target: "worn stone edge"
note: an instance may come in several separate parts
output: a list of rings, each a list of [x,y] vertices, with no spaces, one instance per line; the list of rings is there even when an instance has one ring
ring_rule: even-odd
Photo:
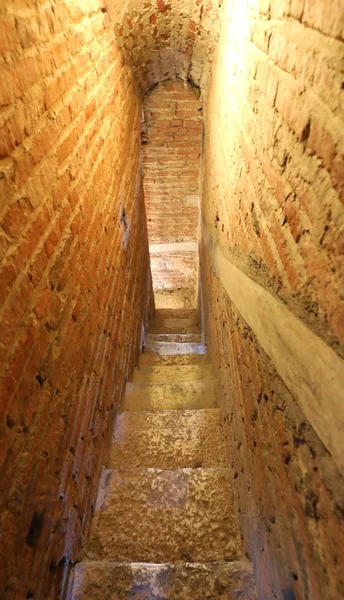
[[[149,250],[150,254],[154,254],[168,252],[188,252],[186,251],[194,252],[198,252],[198,244],[196,240],[191,242],[180,242],[160,243],[162,244],[154,243],[149,245]]]

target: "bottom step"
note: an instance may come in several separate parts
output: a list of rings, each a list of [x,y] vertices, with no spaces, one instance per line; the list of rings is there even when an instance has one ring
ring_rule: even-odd
[[[90,562],[82,562],[75,566],[73,587],[71,600],[128,600],[128,598],[135,600],[235,600],[243,599],[248,600],[257,600],[251,564],[245,560],[231,562],[198,563],[166,564],[134,563],[116,563],[108,561]]]

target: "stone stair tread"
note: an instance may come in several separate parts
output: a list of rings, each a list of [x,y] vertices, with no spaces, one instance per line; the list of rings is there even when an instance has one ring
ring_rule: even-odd
[[[208,380],[183,381],[164,383],[156,382],[152,383],[148,382],[131,382],[127,383],[124,401],[124,410],[129,411],[147,410],[188,409],[215,408],[217,405],[214,381],[210,379]]]
[[[235,560],[243,554],[243,548],[233,504],[232,493],[229,483],[228,470],[223,468],[193,469],[172,470],[150,469],[126,470],[103,470],[95,513],[92,524],[90,546],[88,555],[90,559],[138,562],[172,562],[176,561],[205,562],[220,560]]]
[[[209,364],[209,359],[207,354],[188,354],[166,355],[162,355],[151,353],[145,353],[140,355],[139,362],[139,367],[146,366],[165,366],[188,365],[202,365]]]
[[[182,411],[192,413],[192,416],[183,414],[183,419],[179,418],[177,427],[175,416],[180,411],[170,411],[155,413],[141,413],[140,426],[135,420],[131,420],[126,415],[137,415],[138,413],[128,412],[118,416],[114,433],[114,438],[111,446],[108,467],[122,469],[152,468],[171,469],[209,467],[226,467],[225,441],[219,412],[215,408],[210,410]],[[216,419],[211,419],[210,414],[213,410],[216,414]],[[148,415],[154,415],[155,419],[150,419]]]
[[[194,325],[191,320],[187,319],[168,319],[162,324],[152,324],[149,329],[148,333],[151,334],[201,334],[201,329],[199,325]]]
[[[141,366],[134,369],[133,378],[133,382],[159,382],[182,381],[188,381],[206,379],[212,379],[214,375],[212,367],[210,364],[196,365],[175,365],[165,366],[161,365],[155,366]]]
[[[127,428],[146,429],[155,428],[174,428],[179,429],[182,427],[204,426],[209,425],[210,427],[222,425],[221,412],[221,408],[204,408],[206,409],[189,410],[191,409],[177,410],[143,411],[133,411],[123,412],[117,416],[117,423],[120,421],[123,426]]]
[[[152,342],[172,342],[187,343],[191,343],[202,344],[202,334],[200,333],[192,334],[194,333],[185,333],[176,332],[172,333],[149,333],[147,336],[147,346]]]
[[[179,342],[159,341],[151,340],[147,339],[145,346],[145,352],[148,351],[158,354],[163,355],[192,354],[207,354],[207,347],[200,342]]]
[[[247,600],[257,600],[251,563],[244,559],[231,562],[222,561],[207,563],[190,563],[186,562],[177,564],[166,563],[160,564],[130,563],[118,563],[110,561],[86,561],[78,563],[75,568],[71,600],[125,600],[132,598],[147,600],[154,598],[158,600],[237,600],[241,598]]]

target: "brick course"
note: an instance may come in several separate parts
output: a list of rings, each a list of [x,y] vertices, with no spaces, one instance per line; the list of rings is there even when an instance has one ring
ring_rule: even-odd
[[[222,27],[208,92],[204,91],[205,107],[205,147],[202,165],[203,193],[202,215],[208,229],[221,246],[229,260],[281,301],[340,356],[344,357],[343,266],[344,211],[343,206],[343,146],[344,132],[339,62],[343,54],[343,31],[339,8],[330,14],[326,2],[295,2],[252,2],[250,12],[239,2],[223,4]],[[335,600],[343,595],[343,483],[341,474],[262,348],[215,276],[208,252],[204,246],[201,259],[209,348],[219,375],[219,385],[238,510],[248,550],[253,560],[261,597],[265,599],[292,597]]]
[[[137,356],[149,295],[149,268],[147,235],[140,166],[140,102],[135,94],[132,74],[121,58],[102,0],[88,0],[81,3],[36,3],[30,10],[16,5],[12,13],[0,17],[1,40],[0,111],[1,146],[0,151],[0,259],[1,320],[0,423],[1,505],[0,595],[3,600],[58,597],[62,572],[81,555],[95,501],[100,469],[107,449],[115,411],[119,409],[125,382]]]

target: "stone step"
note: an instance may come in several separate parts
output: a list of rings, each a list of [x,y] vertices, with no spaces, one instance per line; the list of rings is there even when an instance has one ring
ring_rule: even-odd
[[[162,355],[151,353],[145,353],[140,355],[139,362],[139,367],[150,366],[165,366],[188,365],[200,365],[209,364],[209,360],[208,355],[196,354],[189,354],[181,355],[183,354],[171,355]]]
[[[149,329],[149,333],[201,333],[201,327],[197,315],[190,315],[182,318],[179,313],[173,312],[168,315],[163,314],[159,315],[159,311],[156,311],[156,317],[153,322],[150,323]]]
[[[149,329],[149,334],[167,334],[179,333],[190,334],[201,334],[201,327],[198,325],[192,325],[192,321],[188,319],[166,319],[165,324],[156,323],[154,322],[150,324]]]
[[[124,402],[124,411],[152,411],[167,410],[216,408],[217,404],[215,390],[215,385],[213,380],[199,380],[197,381],[185,381],[169,383],[157,383],[131,382],[127,383],[126,388]]]
[[[103,469],[95,513],[93,518],[88,556],[89,560],[98,560],[109,559],[121,562],[152,562],[156,563],[180,561],[195,562],[207,562],[221,560],[235,560],[244,554],[241,537],[236,519],[229,479],[228,470],[223,468],[207,469],[200,468],[172,470],[149,469],[120,471]]]
[[[108,466],[110,468],[127,469],[149,468],[170,469],[212,467],[226,467],[226,451],[220,409],[203,409],[205,410],[187,411],[131,412],[125,412],[117,417]]]
[[[161,342],[166,342],[191,343],[202,344],[202,335],[199,333],[194,334],[192,333],[162,333],[149,333],[147,336],[146,344],[149,348],[150,343]]]
[[[127,600],[131,598],[135,600],[207,600],[257,600],[255,586],[251,564],[244,559],[239,561],[230,562],[212,562],[207,564],[191,563],[186,562],[175,565],[171,564],[117,563],[109,561],[95,562],[82,562],[76,565],[74,572],[74,577],[71,600]]]
[[[203,365],[193,365],[159,366],[150,367],[150,366],[135,368],[133,375],[133,382],[158,382],[189,381],[215,378],[211,364],[205,364]]]
[[[200,324],[200,317],[198,311],[194,309],[181,309],[165,308],[155,309],[153,324],[168,325],[169,321],[181,320],[186,321],[192,326]]]
[[[162,355],[194,354],[207,354],[207,348],[204,344],[200,343],[176,342],[154,341],[149,341],[148,338],[145,347],[145,352],[149,351],[155,353]]]

